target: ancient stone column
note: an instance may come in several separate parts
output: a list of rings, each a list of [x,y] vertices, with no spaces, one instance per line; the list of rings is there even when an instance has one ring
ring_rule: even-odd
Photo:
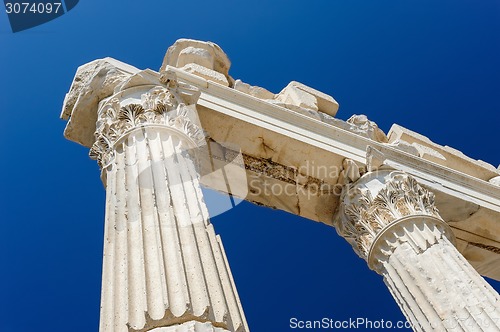
[[[475,270],[457,250],[454,245],[454,237],[452,231],[440,216],[434,204],[434,195],[420,185],[410,176],[400,171],[388,170],[381,170],[367,173],[354,183],[345,186],[341,199],[341,203],[336,219],[336,228],[338,233],[351,243],[357,254],[367,261],[370,268],[382,275],[387,286],[408,320],[416,331],[500,331],[500,296]]]
[[[158,85],[140,85],[125,89],[100,102],[94,144],[89,155],[99,163],[106,188],[106,210],[100,331],[170,331],[248,331],[245,319],[220,239],[214,232],[198,181],[197,156],[206,139],[199,124],[195,105],[200,92],[195,88],[179,82],[173,77],[163,77]]]

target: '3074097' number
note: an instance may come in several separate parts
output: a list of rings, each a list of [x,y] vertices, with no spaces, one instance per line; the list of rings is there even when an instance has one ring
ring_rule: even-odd
[[[12,3],[5,3],[6,11],[7,14],[49,14],[53,13],[57,14],[61,8],[62,4],[61,2],[47,3],[35,3],[23,2],[21,3],[17,2]]]

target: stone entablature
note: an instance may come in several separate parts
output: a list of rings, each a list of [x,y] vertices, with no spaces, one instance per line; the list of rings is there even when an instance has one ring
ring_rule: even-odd
[[[249,192],[244,198],[255,203],[283,210],[317,221],[332,225],[332,215],[338,203],[339,190],[335,187],[338,183],[344,158],[349,158],[361,168],[378,167],[383,164],[405,171],[436,194],[436,204],[444,220],[449,223],[457,237],[457,246],[480,272],[495,279],[500,279],[500,257],[494,248],[500,248],[500,228],[490,223],[500,218],[500,186],[494,184],[500,173],[483,163],[476,165],[470,158],[464,161],[474,169],[485,167],[482,175],[477,177],[449,167],[460,164],[460,154],[454,154],[454,162],[446,166],[436,162],[442,159],[436,151],[449,160],[445,153],[421,139],[417,142],[409,142],[407,136],[394,136],[394,130],[389,133],[389,143],[384,143],[385,137],[373,122],[362,116],[355,116],[348,122],[332,117],[332,111],[324,112],[326,105],[334,105],[333,100],[298,83],[289,85],[301,93],[310,93],[317,101],[317,112],[312,106],[304,108],[305,103],[283,107],[281,102],[272,101],[277,96],[258,87],[244,86],[236,80],[231,88],[232,80],[225,70],[219,73],[217,67],[229,68],[229,63],[220,54],[214,56],[217,61],[227,64],[210,65],[202,75],[172,67],[167,60],[162,68],[199,89],[201,93],[197,106],[201,125],[212,144],[238,146],[244,158],[254,165],[259,159],[267,171],[261,173],[250,165],[245,165],[248,179],[255,187],[253,191],[241,190],[237,192]],[[137,85],[162,85],[159,73],[148,69],[140,70],[108,57],[80,66],[70,90],[66,97],[61,117],[69,121],[65,131],[67,138],[89,147],[93,145],[97,119],[97,112],[100,102],[121,91]],[[283,182],[283,177],[273,178],[272,174],[276,174],[269,165],[288,170],[292,177]],[[228,86],[222,85],[211,79],[206,73],[218,73],[228,80]],[[256,194],[265,192],[264,183],[271,183],[278,189],[275,196]],[[195,49],[199,42],[186,55],[186,61],[197,61]],[[206,65],[207,57],[198,66]]]
[[[280,209],[334,226],[371,268],[381,274],[404,313],[417,330],[449,330],[459,325],[465,330],[485,330],[482,321],[491,328],[498,317],[499,296],[476,272],[500,280],[500,246],[500,170],[482,161],[475,161],[448,147],[442,147],[415,133],[395,125],[387,135],[364,115],[354,115],[346,121],[334,118],[339,105],[332,97],[297,82],[292,82],[278,94],[233,79],[229,74],[230,62],[222,50],[213,43],[182,39],[169,48],[159,73],[148,69],[140,70],[110,58],[97,60],[80,67],[65,99],[61,118],[68,120],[65,137],[91,148],[90,155],[100,165],[107,192],[101,323],[101,331],[149,330],[168,331],[195,329],[211,331],[249,331],[220,240],[214,233],[201,192],[200,183],[261,205]],[[202,147],[208,152],[210,165],[186,150]],[[224,168],[223,177],[200,177],[205,168],[214,173],[218,167]],[[237,176],[237,180],[229,186],[222,179]],[[451,301],[442,294],[453,294]]]

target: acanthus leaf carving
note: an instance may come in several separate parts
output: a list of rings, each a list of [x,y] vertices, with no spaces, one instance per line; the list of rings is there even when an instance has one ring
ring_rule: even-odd
[[[363,182],[365,176],[361,178],[359,182],[345,187],[341,199],[341,205],[336,217],[335,225],[338,233],[353,245],[354,250],[364,259],[368,258],[372,244],[381,231],[394,222],[408,216],[422,215],[441,219],[434,203],[434,194],[419,185],[415,179],[409,175],[398,171],[393,171],[388,178],[383,179],[384,186],[374,194]],[[372,173],[365,175],[373,177]]]
[[[95,141],[88,155],[97,161],[102,170],[114,160],[114,144],[133,129],[144,126],[153,125],[168,127],[184,134],[193,142],[198,145],[204,144],[205,136],[203,131],[193,118],[197,116],[194,104],[186,105],[186,101],[193,103],[199,95],[199,91],[193,87],[182,86],[183,93],[192,97],[188,100],[181,98],[179,83],[172,79],[167,87],[157,86],[142,94],[140,103],[129,103],[121,106],[119,98],[112,98],[102,105],[98,113],[98,119],[96,124]]]

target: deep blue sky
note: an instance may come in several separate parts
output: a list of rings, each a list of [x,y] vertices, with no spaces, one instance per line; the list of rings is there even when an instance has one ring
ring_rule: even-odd
[[[58,119],[63,99],[78,65],[109,55],[140,68],[158,69],[168,46],[181,37],[217,42],[229,56],[233,64],[230,75],[278,93],[290,80],[297,80],[335,97],[340,104],[339,118],[346,119],[353,114],[365,113],[386,132],[394,122],[428,136],[437,143],[454,147],[474,158],[500,165],[499,143],[500,39],[500,0],[342,1],[118,1],[101,1],[82,1],[69,13],[47,24],[16,34],[11,33],[3,6],[0,15],[0,111],[1,180],[0,195],[0,331],[96,332],[98,325],[103,229],[104,193],[96,163],[88,158],[87,149],[65,140],[62,135],[65,123]],[[245,203],[212,221],[223,240],[250,327],[253,332],[287,331],[290,317],[310,320],[328,317],[339,319],[363,317],[396,321],[404,318],[382,281],[329,226]],[[500,291],[500,282],[491,283]]]

